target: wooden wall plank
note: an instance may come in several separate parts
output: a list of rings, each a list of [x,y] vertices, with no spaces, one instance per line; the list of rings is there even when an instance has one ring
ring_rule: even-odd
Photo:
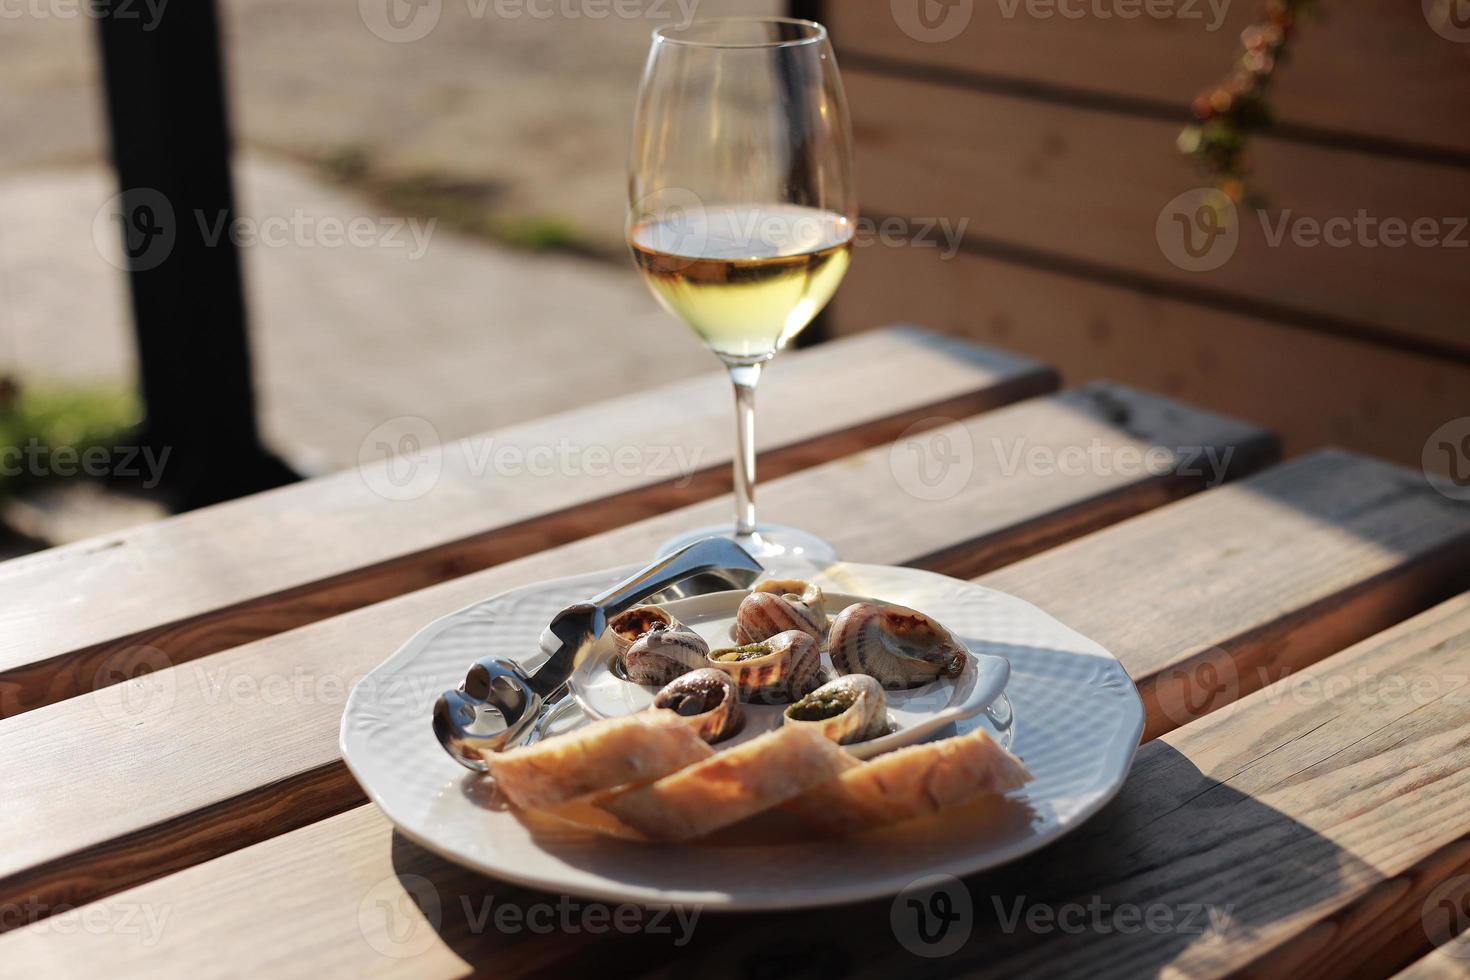
[[[1264,217],[1242,208],[1237,215],[1238,243],[1228,262],[1208,271],[1185,271],[1170,260],[1156,235],[1156,223],[1172,199],[1201,183],[1173,146],[1177,128],[1167,122],[852,71],[845,75],[858,145],[858,169],[864,212],[913,219],[947,218],[956,229],[961,220],[975,246],[1051,267],[1083,266],[1089,273],[1134,288],[1167,291],[1220,305],[1266,309],[1336,332],[1437,351],[1463,360],[1470,356],[1470,336],[1462,315],[1470,300],[1470,227],[1470,182],[1464,169],[1264,139],[1256,150],[1257,167],[1276,204]],[[1344,246],[1296,244],[1289,230],[1276,246],[1270,243],[1288,209],[1293,229],[1313,222],[1370,220],[1433,221],[1436,246],[1387,246],[1377,230],[1360,235],[1350,225],[1334,229]]]
[[[1190,975],[1222,975],[1246,965],[1267,976],[1336,975],[1366,960],[1377,926],[1409,941],[1400,924],[1442,877],[1470,859],[1467,817],[1450,803],[1470,791],[1470,755],[1463,736],[1461,702],[1470,650],[1470,596],[1461,596],[1313,667],[1294,655],[1278,662],[1302,672],[1146,745],[1120,797],[1081,833],[1013,866],[969,880],[978,926],[966,947],[943,963],[956,974],[1029,972],[1134,975],[1176,968]],[[829,972],[889,975],[913,968],[914,959],[893,941],[889,900],[799,915],[705,917],[686,946],[667,936],[507,935],[468,919],[487,899],[517,905],[558,900],[466,872],[399,838],[372,807],[363,807],[100,902],[107,915],[136,907],[172,909],[173,928],[150,946],[133,937],[91,937],[63,945],[40,923],[0,937],[0,955],[36,970],[68,959],[118,973],[202,969],[224,958],[234,967],[271,968],[306,977],[336,972],[433,977],[494,968],[498,975],[571,969],[696,971],[727,962],[755,970],[823,965]],[[1354,499],[1350,476],[1374,483],[1388,470],[1328,454],[1178,503],[989,577],[991,583],[1029,580],[1045,562],[1072,573],[1063,618],[1081,625],[1083,607],[1149,612],[1119,584],[1160,562],[1173,561],[1184,610],[1166,610],[1139,628],[1163,650],[1193,640],[1176,632],[1181,619],[1205,619],[1216,606],[1231,607],[1220,623],[1246,623],[1263,614],[1232,601],[1252,567],[1272,578],[1302,563],[1300,590],[1332,562],[1324,547],[1353,564],[1405,558],[1406,540],[1386,537],[1377,517],[1403,523],[1405,500],[1371,485],[1353,514],[1332,511]],[[1177,924],[1188,906],[1228,902],[1232,913],[1220,935],[1184,930],[1005,932],[996,925],[995,896],[1007,903],[1087,906],[1093,895],[1110,907],[1162,905]],[[1197,519],[1217,502],[1235,517],[1259,517],[1278,562],[1263,566],[1260,555],[1178,561],[1216,521],[1194,520],[1192,535],[1157,519],[1193,510]],[[1084,565],[1096,538],[1143,535],[1153,550],[1170,529],[1179,543],[1173,554],[1139,550],[1094,570]],[[1256,631],[1263,651],[1313,643],[1282,595],[1273,627]],[[360,912],[368,901],[396,903],[396,944]],[[1443,536],[1439,506],[1418,497],[1424,535]],[[428,884],[443,915],[434,927],[414,898]],[[1149,727],[1166,729],[1174,720],[1153,700]],[[415,928],[438,929],[421,944],[401,940]],[[1461,553],[1468,542],[1463,515],[1456,515]],[[1315,622],[1332,617],[1312,601]]]
[[[946,261],[937,248],[859,248],[850,277],[834,301],[831,322],[837,332],[850,332],[889,321],[901,311],[948,333],[1016,349],[1056,365],[1069,385],[1105,376],[1260,422],[1279,433],[1289,456],[1336,444],[1414,467],[1420,466],[1425,441],[1441,424],[1470,413],[1470,366],[1403,352],[1130,289],[978,255],[962,254]]]
[[[1169,11],[1198,12],[1198,16],[1096,16],[1094,2],[980,2],[968,4],[968,20],[955,36],[937,41],[958,29],[963,20],[935,21],[936,32],[905,33],[889,3],[829,3],[823,13],[844,66],[870,66],[876,60],[899,63],[893,70],[921,71],[938,67],[975,74],[997,88],[1035,86],[1045,92],[1135,100],[1175,110],[1183,121],[1191,98],[1230,70],[1241,30],[1261,16],[1262,3],[1171,3]],[[1387,0],[1363,0],[1358,3],[1322,5],[1322,15],[1303,25],[1290,62],[1279,72],[1272,98],[1280,121],[1285,127],[1338,132],[1462,153],[1470,151],[1470,49],[1432,32],[1421,5]],[[1102,11],[1126,10],[1127,4],[1102,3]],[[951,5],[957,19],[965,16],[967,4]],[[1050,18],[1027,13],[1057,10]]]
[[[153,674],[141,684],[105,689],[0,722],[0,779],[14,808],[0,825],[0,904],[18,895],[72,903],[189,865],[351,806],[361,797],[343,778],[336,739],[346,690],[423,624],[478,599],[538,579],[637,560],[674,532],[722,517],[729,502],[720,499]],[[825,535],[851,560],[922,564],[974,574],[1201,487],[1213,472],[1188,446],[1214,450],[1225,475],[1250,471],[1271,455],[1274,443],[1261,430],[1123,389],[1083,390],[992,412],[774,482],[762,492],[767,512]],[[1009,465],[1018,448],[1026,455],[1089,451],[1095,443],[1119,464],[1082,468]],[[947,455],[961,454],[951,495],[935,497],[917,481],[918,465],[933,458],[942,439]],[[1177,447],[1177,473],[1154,474],[1127,460],[1152,446]],[[84,758],[75,779],[65,775]]]
[[[162,658],[177,663],[276,633],[727,491],[733,442],[729,382],[722,372],[674,382],[654,376],[649,391],[441,447],[438,482],[412,500],[381,495],[381,463],[0,564],[0,591],[7,597],[0,628],[0,718],[130,677]],[[897,329],[812,352],[794,352],[775,361],[763,386],[764,424],[757,426],[763,477],[777,476],[892,439],[915,421],[936,413],[960,416],[1054,389],[1054,373],[1034,361],[909,329]],[[635,453],[636,465],[611,466],[612,453]],[[566,472],[559,472],[562,446],[573,450]]]

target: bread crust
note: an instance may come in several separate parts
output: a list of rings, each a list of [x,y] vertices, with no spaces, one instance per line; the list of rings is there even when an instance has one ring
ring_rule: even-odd
[[[789,726],[774,730],[638,789],[619,794],[597,803],[624,823],[656,841],[681,841],[703,836],[787,801],[858,764],[849,754],[820,733],[803,727]]]
[[[983,728],[968,734],[907,747],[878,757],[843,772],[786,803],[785,808],[816,827],[832,833],[850,833],[933,814],[986,795],[1000,795],[1019,788],[1032,778],[1021,761],[1001,747]]]
[[[586,795],[622,786],[646,784],[713,755],[713,751],[681,716],[667,709],[652,709],[622,717],[598,721],[555,738],[499,753],[489,751],[481,755],[499,791],[515,806],[525,809],[546,809]]]

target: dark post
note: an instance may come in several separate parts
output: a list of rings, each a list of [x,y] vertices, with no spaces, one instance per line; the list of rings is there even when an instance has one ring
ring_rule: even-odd
[[[818,314],[804,331],[797,336],[795,343],[796,348],[807,348],[821,343],[831,338],[828,312],[825,309]],[[787,15],[791,17],[824,23],[824,0],[787,0]]]
[[[155,19],[144,4],[92,0],[97,14],[112,152],[122,194],[113,212],[126,248],[146,419],[144,443],[170,452],[163,474],[168,495],[179,509],[188,509],[290,482],[296,475],[261,446],[256,419],[239,258],[228,231],[235,218],[230,169],[230,144],[215,0],[182,0],[164,5]]]

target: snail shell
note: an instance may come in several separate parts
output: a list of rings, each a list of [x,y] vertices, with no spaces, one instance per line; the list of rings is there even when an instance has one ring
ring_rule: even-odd
[[[788,630],[799,630],[806,633],[819,643],[824,639],[827,627],[823,592],[820,587],[799,579],[773,579],[757,584],[749,595],[741,602],[736,615],[735,638],[738,644],[756,643]]]
[[[663,686],[681,675],[705,666],[709,648],[705,640],[693,630],[676,622],[672,627],[653,629],[635,640],[619,658],[625,675],[634,683]]]
[[[622,612],[608,621],[607,627],[612,633],[616,652],[620,658],[625,654],[635,641],[649,632],[660,629],[670,629],[683,625],[659,607],[651,605],[639,605]]]
[[[886,700],[882,686],[875,678],[864,674],[849,674],[826,683],[787,708],[784,713],[784,724],[813,726],[828,738],[840,744],[864,741],[888,732]]]
[[[729,673],[738,689],[741,700],[758,703],[784,703],[804,696],[820,684],[821,676],[820,652],[816,640],[806,633],[798,630],[787,630],[763,641],[710,651],[707,665]]]
[[[654,702],[655,707],[670,709],[686,719],[704,741],[713,744],[734,735],[741,729],[744,719],[735,682],[727,672],[712,668],[701,668],[679,676],[664,687],[656,696]]]
[[[886,688],[910,688],[930,682],[941,676],[955,676],[963,669],[967,654],[966,648],[944,627],[928,616],[903,606],[856,603],[843,610],[835,619],[831,628],[829,650],[833,665],[840,674],[866,674],[875,678]]]

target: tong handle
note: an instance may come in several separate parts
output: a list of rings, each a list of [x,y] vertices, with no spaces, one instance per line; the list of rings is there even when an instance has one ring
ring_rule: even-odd
[[[731,539],[712,537],[703,539],[649,565],[594,598],[566,608],[554,617],[543,639],[543,648],[555,651],[528,680],[538,694],[547,695],[567,680],[583,651],[603,633],[609,620],[629,608],[694,576],[714,577],[734,589],[747,589],[764,570],[763,565]]]

